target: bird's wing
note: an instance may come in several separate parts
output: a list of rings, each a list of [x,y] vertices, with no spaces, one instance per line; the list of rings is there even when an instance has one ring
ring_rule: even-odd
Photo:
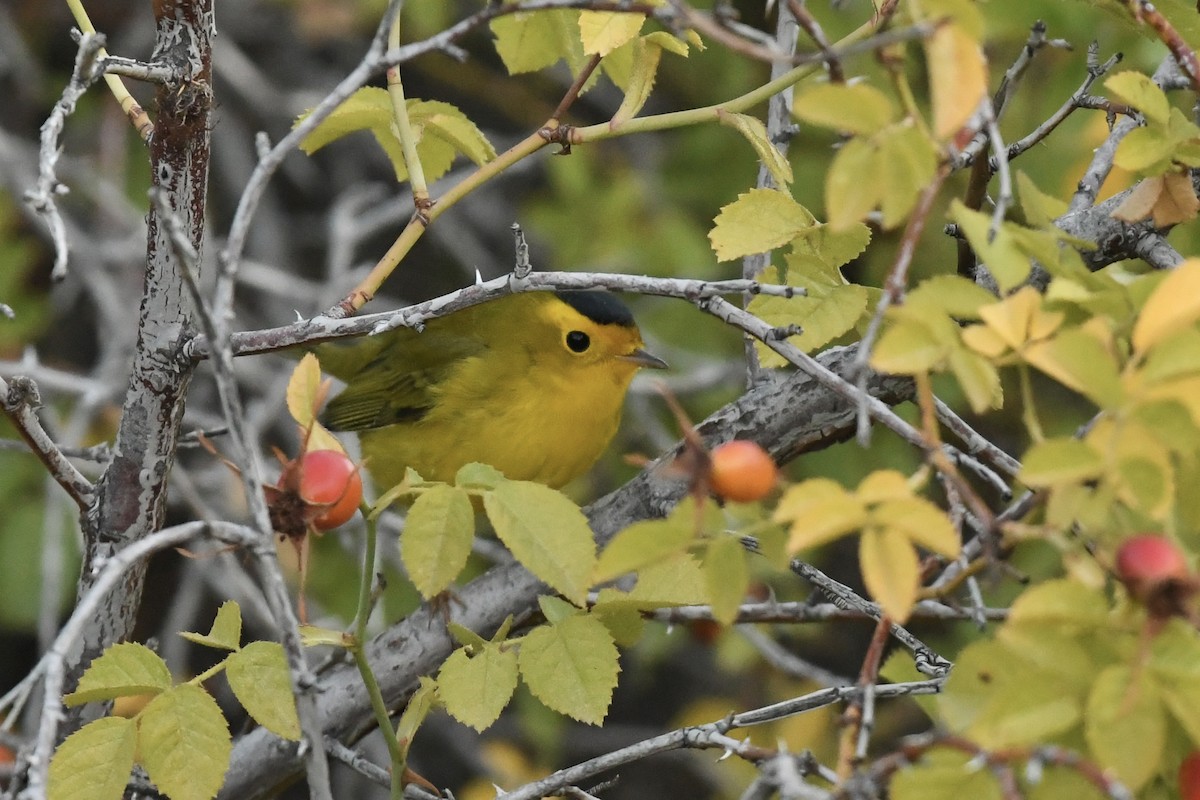
[[[376,356],[352,374],[343,376],[348,386],[329,403],[322,415],[322,422],[333,431],[360,431],[405,422],[416,422],[429,412],[434,402],[432,390],[461,360],[484,350],[483,343],[473,339],[439,331],[428,330],[424,333],[402,336],[382,347]]]

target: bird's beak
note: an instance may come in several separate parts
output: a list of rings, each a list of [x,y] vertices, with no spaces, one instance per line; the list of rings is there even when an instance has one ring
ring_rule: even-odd
[[[668,364],[663,360],[641,348],[639,348],[626,355],[618,356],[618,359],[637,365],[638,367],[656,369],[664,369],[668,368]]]

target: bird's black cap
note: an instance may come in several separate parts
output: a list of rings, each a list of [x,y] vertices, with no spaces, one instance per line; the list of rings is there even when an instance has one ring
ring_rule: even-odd
[[[624,303],[611,293],[600,291],[558,291],[555,295],[587,318],[598,324],[614,324],[626,327],[633,327],[635,323],[632,313]]]

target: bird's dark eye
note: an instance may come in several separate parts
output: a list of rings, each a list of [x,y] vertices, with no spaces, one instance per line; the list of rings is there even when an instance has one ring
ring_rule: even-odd
[[[587,350],[590,345],[590,339],[588,335],[581,331],[570,331],[566,336],[565,340],[568,348],[575,353],[581,353]]]

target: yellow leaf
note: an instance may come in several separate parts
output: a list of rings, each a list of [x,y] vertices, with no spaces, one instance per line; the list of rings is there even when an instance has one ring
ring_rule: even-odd
[[[980,43],[955,22],[939,28],[926,43],[926,53],[930,78],[935,134],[940,139],[947,139],[955,134],[972,116],[985,96],[987,88],[987,66]]]
[[[960,535],[943,510],[921,497],[907,497],[909,498],[891,500],[881,504],[871,513],[876,525],[904,535],[912,542],[948,558],[957,558],[961,549]]]
[[[1135,350],[1141,353],[1176,332],[1192,325],[1200,318],[1200,259],[1192,258],[1185,261],[1174,269],[1160,283],[1144,304],[1134,328],[1132,340]]]
[[[1189,174],[1171,172],[1164,176],[1164,192],[1155,205],[1153,211],[1154,226],[1160,228],[1194,219],[1200,209],[1200,201],[1197,197]]]
[[[796,93],[793,106],[793,114],[800,119],[815,125],[858,134],[874,134],[891,122],[896,113],[895,103],[880,90],[866,84],[839,84],[827,83],[813,85]]]
[[[645,21],[645,16],[641,14],[603,11],[581,11],[579,18],[579,29],[585,53],[604,56],[636,37]]]
[[[292,372],[286,391],[286,402],[290,414],[303,429],[314,421],[316,413],[328,392],[329,380],[322,380],[320,365],[317,357],[311,353],[306,353]]]
[[[1112,212],[1110,216],[1116,219],[1130,223],[1139,221],[1150,215],[1163,192],[1164,186],[1163,176],[1152,176],[1144,179],[1138,183]]]
[[[865,584],[871,596],[891,619],[898,623],[906,621],[916,600],[920,576],[919,564],[916,553],[907,537],[898,531],[888,529],[880,530],[864,531],[860,544],[860,564]]]
[[[791,523],[791,531],[787,549],[790,554],[825,543],[862,526],[866,520],[866,513],[860,502],[840,484],[828,479],[816,478],[791,487],[781,498],[773,517],[775,521]]]
[[[873,471],[857,486],[856,495],[859,501],[863,503],[879,503],[884,501],[913,497],[912,490],[906,477],[897,470],[886,469]]]
[[[715,220],[709,238],[719,261],[726,261],[752,254],[768,251],[788,242],[806,230],[816,225],[816,221],[810,212],[785,193],[771,189],[753,189],[742,194],[733,202],[723,207]]]

